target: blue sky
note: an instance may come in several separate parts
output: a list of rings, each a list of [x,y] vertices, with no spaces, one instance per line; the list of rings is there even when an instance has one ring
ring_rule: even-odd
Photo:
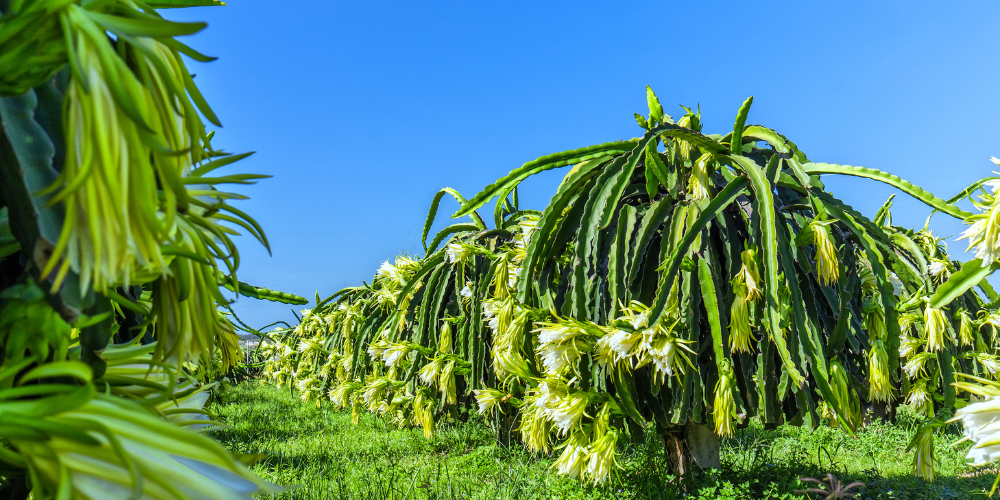
[[[209,28],[185,41],[220,60],[209,63],[188,62],[200,87],[224,124],[213,144],[233,152],[259,152],[230,170],[270,174],[275,177],[240,191],[253,197],[240,206],[258,219],[271,240],[273,257],[248,238],[241,239],[243,281],[308,296],[326,295],[369,279],[382,261],[400,252],[419,253],[422,224],[434,192],[448,185],[469,196],[513,168],[544,154],[640,135],[631,113],[646,113],[645,84],[655,89],[668,113],[679,117],[680,105],[701,106],[705,133],[726,133],[746,96],[755,98],[749,121],[777,129],[799,145],[813,161],[869,166],[896,173],[945,199],[995,168],[988,158],[1000,154],[1000,58],[997,2],[683,2],[368,2],[231,0],[228,6],[167,11],[169,19],[209,21]],[[870,181],[828,177],[825,183],[833,193],[870,217],[894,189]],[[242,298],[235,306],[241,317],[255,326],[292,317],[289,306]],[[526,181],[521,192],[523,207],[543,208],[564,171],[556,170]],[[894,206],[895,224],[922,227],[929,209],[901,195]],[[931,223],[937,235],[958,235],[962,225],[940,214]],[[449,214],[458,206],[446,199],[441,212]],[[953,254],[965,249],[964,242],[951,242]]]

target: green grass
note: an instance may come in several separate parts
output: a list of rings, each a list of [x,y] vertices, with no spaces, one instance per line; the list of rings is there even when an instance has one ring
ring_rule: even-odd
[[[298,486],[275,498],[428,499],[594,499],[757,498],[778,499],[809,498],[792,492],[805,487],[798,477],[823,477],[829,471],[846,483],[856,480],[866,484],[857,498],[884,499],[951,499],[984,498],[1000,468],[974,469],[963,463],[967,445],[951,446],[960,436],[954,432],[936,436],[939,479],[931,484],[910,475],[911,454],[904,452],[917,420],[903,412],[895,425],[873,424],[853,438],[836,429],[820,428],[814,432],[786,425],[768,432],[755,423],[722,442],[722,468],[697,475],[684,489],[666,469],[662,446],[654,435],[646,436],[645,444],[622,443],[620,460],[625,469],[606,486],[594,487],[557,475],[551,467],[554,458],[531,454],[518,445],[507,447],[495,444],[495,435],[479,417],[440,426],[434,439],[425,439],[419,429],[400,429],[371,415],[364,415],[357,426],[352,425],[349,413],[302,401],[285,390],[253,381],[222,387],[209,409],[231,427],[213,434],[235,453],[264,453],[269,456],[252,467],[261,476],[277,484]]]

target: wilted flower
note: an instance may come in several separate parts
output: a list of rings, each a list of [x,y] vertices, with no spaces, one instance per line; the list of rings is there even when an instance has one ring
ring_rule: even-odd
[[[927,409],[931,405],[931,401],[927,392],[927,386],[926,379],[919,379],[912,384],[907,400],[907,403],[916,407],[918,413],[925,414]]]
[[[944,346],[945,333],[952,328],[944,312],[940,309],[931,307],[929,303],[925,308],[924,315],[924,331],[927,341],[927,351],[936,352],[942,350]]]
[[[974,332],[978,333],[978,325],[976,325],[971,316],[965,309],[960,309],[957,314],[960,323],[959,336],[959,342],[964,346],[971,346],[975,341],[975,336]]]
[[[839,264],[837,251],[834,242],[832,234],[828,226],[838,221],[835,220],[821,221],[815,220],[807,226],[807,230],[811,229],[813,241],[816,247],[816,270],[818,282],[823,285],[828,285],[836,283],[839,278]]]
[[[538,453],[547,453],[549,450],[549,437],[551,425],[548,420],[545,414],[545,409],[534,404],[533,397],[527,397],[520,409],[520,413],[521,421],[518,429],[524,443],[530,451]]]
[[[56,270],[53,290],[60,288],[68,270],[72,269],[79,274],[81,291],[91,288],[101,290],[129,284],[132,274],[144,266],[150,274],[165,276],[169,270],[161,249],[166,230],[155,194],[159,188],[162,195],[175,200],[178,193],[170,183],[161,182],[166,178],[179,180],[181,172],[165,168],[158,178],[156,169],[148,167],[152,152],[146,136],[159,143],[163,134],[144,131],[149,125],[137,123],[115,95],[123,93],[138,100],[143,99],[145,90],[120,58],[106,54],[107,40],[87,36],[85,29],[65,32],[75,49],[75,68],[79,68],[79,78],[72,77],[65,94],[63,116],[66,156],[57,179],[45,192],[55,192],[49,203],[60,203],[65,209],[63,227],[42,274],[46,276]],[[149,120],[151,112],[143,104],[133,108],[142,120]],[[82,7],[75,7],[69,12],[85,12]]]
[[[617,445],[621,432],[609,425],[611,417],[611,403],[605,403],[594,419],[593,426],[593,436],[586,461],[587,467],[584,474],[588,479],[596,484],[603,484],[611,473],[611,469],[619,466],[617,458]]]
[[[688,201],[695,201],[708,199],[711,195],[708,188],[711,184],[711,176],[713,172],[713,155],[710,153],[704,153],[694,162],[689,179],[688,190]]]
[[[511,351],[494,352],[493,361],[494,370],[500,380],[505,380],[512,376],[516,376],[523,379],[529,379],[534,376],[527,362],[519,353]]]
[[[737,417],[734,393],[735,383],[733,376],[732,370],[728,361],[724,361],[722,366],[719,371],[719,379],[716,385],[712,416],[716,434],[723,437],[731,437],[733,434],[733,420]]]
[[[499,301],[503,301],[511,297],[511,275],[510,262],[505,258],[501,258],[497,263],[495,267],[495,271],[492,283],[493,285],[493,300]]]
[[[366,386],[364,387],[363,398],[365,402],[370,406],[376,404],[379,400],[383,399],[390,384],[390,381],[384,378],[380,378],[374,380]]]
[[[471,245],[463,243],[450,243],[445,247],[446,256],[446,260],[451,263],[464,264],[467,259],[474,253],[475,248]]]
[[[732,303],[729,324],[730,342],[733,352],[751,352],[751,343],[753,339],[751,331],[751,324],[749,311],[748,288],[746,284],[741,282],[734,282],[733,287],[735,297]]]
[[[152,312],[156,317],[157,324],[156,333],[158,341],[155,356],[160,360],[168,360],[177,365],[199,357],[206,363],[212,362],[208,358],[215,349],[217,339],[236,336],[230,334],[232,328],[216,309],[219,298],[217,272],[214,268],[186,258],[176,258],[170,266],[174,274],[153,282]],[[183,240],[187,248],[201,242],[200,237],[185,232]],[[185,286],[189,291],[187,298],[180,301]]]
[[[702,127],[700,120],[700,108],[697,112],[693,112],[688,108],[684,107],[686,113],[676,122],[678,126],[690,129],[700,133]],[[690,160],[694,147],[690,142],[680,139],[675,139],[678,146],[680,157],[686,160]]]
[[[448,404],[457,404],[457,392],[455,376],[454,377],[455,360],[450,360],[444,367],[439,378],[439,390],[445,397],[445,402]]]
[[[561,474],[567,475],[573,478],[579,478],[584,469],[587,465],[587,461],[590,454],[588,449],[589,441],[589,437],[583,431],[578,431],[571,434],[571,436],[561,445],[556,449],[563,449],[563,452],[553,465],[558,471]]]
[[[596,484],[603,484],[608,479],[611,469],[618,466],[616,448],[620,433],[617,429],[609,428],[603,434],[595,438],[590,447],[590,451],[587,461],[587,466],[585,472],[586,477]]]
[[[923,318],[923,314],[919,312],[909,312],[911,313],[900,314],[898,317],[898,324],[902,335],[908,334],[910,330],[914,325],[919,323]]]
[[[405,418],[400,410],[401,407],[412,404],[413,398],[412,396],[405,394],[399,394],[392,398],[392,400],[384,410],[384,414],[388,415],[401,427],[406,424]]]
[[[313,378],[310,376],[299,380],[296,384],[298,390],[302,392],[301,397],[304,401],[309,401],[311,397],[311,393],[313,392],[314,386],[318,385],[318,381]]]
[[[887,334],[886,323],[884,312],[881,305],[875,304],[871,307],[871,311],[865,312],[863,318],[863,327],[868,331],[871,338],[885,339]]]
[[[451,353],[453,350],[453,334],[451,324],[446,321],[441,328],[438,346],[438,352],[443,353]]]
[[[830,361],[829,368],[829,381],[836,405],[834,406],[836,422],[853,433],[860,423],[860,402],[851,385],[849,375],[837,359]]]
[[[330,400],[339,408],[345,408],[350,401],[350,398],[353,392],[358,389],[358,384],[343,383],[331,390],[328,395]]]
[[[588,402],[587,396],[582,393],[569,394],[557,400],[555,404],[547,405],[547,409],[546,413],[550,420],[554,423],[559,435],[565,435],[574,427],[578,425],[585,413]]]
[[[444,363],[443,358],[435,358],[423,366],[418,372],[418,377],[423,384],[427,386],[433,386],[441,373]]]
[[[387,367],[396,367],[403,358],[410,352],[410,345],[403,343],[392,343],[382,354],[384,362]]]
[[[742,267],[733,281],[744,284],[746,288],[746,298],[755,302],[760,299],[763,295],[762,289],[760,288],[761,280],[757,264],[756,253],[754,249],[750,248],[743,251],[741,255]]]
[[[936,478],[934,449],[933,434],[935,427],[932,425],[925,425],[919,429],[907,447],[907,451],[914,450],[915,452],[913,463],[914,474],[918,475],[927,481],[932,481]]]
[[[924,366],[927,360],[935,357],[935,354],[928,352],[923,352],[909,359],[904,365],[903,370],[911,379],[918,377],[924,373]]]
[[[970,355],[981,364],[984,371],[985,372],[990,375],[995,376],[1000,372],[1000,360],[997,355],[988,353],[978,352],[971,352]]]
[[[886,350],[884,341],[878,339],[874,339],[871,344],[871,348],[869,352],[869,392],[868,399],[872,401],[879,401],[888,402],[891,400],[893,391],[892,383],[889,376],[888,363],[888,356]]]
[[[426,395],[424,391],[419,391],[413,401],[413,423],[422,426],[425,438],[429,439],[433,437],[434,433],[434,428],[433,409],[434,401]]]
[[[473,391],[479,407],[479,414],[489,414],[502,400],[506,396],[504,392],[495,389],[486,388]]]
[[[1000,313],[984,310],[979,311],[979,323],[984,326],[986,325],[990,325],[994,336],[1000,328]]]
[[[862,290],[868,295],[873,296],[878,293],[878,281],[871,267],[871,265],[864,253],[859,252],[858,257],[860,262],[857,270]]]
[[[484,315],[486,316],[488,325],[495,335],[495,344],[500,344],[500,349],[508,349],[518,337],[526,322],[526,313],[520,312],[520,308],[515,303],[512,296],[508,294],[504,299],[490,299],[483,302]]]
[[[362,400],[357,397],[352,398],[352,404],[351,411],[352,421],[353,425],[358,425],[363,407]]]

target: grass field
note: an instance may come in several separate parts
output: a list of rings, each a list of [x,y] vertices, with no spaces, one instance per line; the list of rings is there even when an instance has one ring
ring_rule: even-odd
[[[480,418],[442,425],[433,439],[425,439],[419,429],[400,429],[366,413],[355,427],[348,413],[302,401],[288,391],[254,381],[222,387],[209,409],[231,427],[213,434],[234,452],[268,454],[253,469],[263,477],[280,485],[297,485],[277,498],[426,499],[674,499],[811,498],[793,492],[806,486],[798,477],[823,477],[830,471],[845,483],[856,481],[865,483],[857,499],[951,499],[984,498],[1000,468],[973,469],[963,463],[967,445],[951,446],[960,436],[955,433],[937,435],[936,448],[940,478],[931,484],[910,475],[912,456],[904,451],[916,422],[903,411],[896,425],[874,424],[853,438],[836,429],[821,428],[814,432],[786,425],[769,432],[754,424],[722,442],[722,468],[701,474],[684,488],[666,471],[661,443],[651,434],[644,444],[623,443],[620,458],[625,468],[610,484],[595,488],[558,475],[550,468],[554,458],[531,454],[518,445],[506,447],[495,444],[495,435]]]

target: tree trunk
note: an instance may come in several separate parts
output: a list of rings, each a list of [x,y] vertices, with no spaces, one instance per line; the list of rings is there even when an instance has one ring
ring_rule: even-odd
[[[880,421],[884,423],[895,423],[896,417],[896,407],[897,406],[879,402],[875,402],[863,407],[863,422],[865,426],[875,421]]]
[[[718,436],[707,426],[693,422],[689,422],[678,432],[666,434],[664,440],[668,464],[672,473],[677,476],[682,476],[692,473],[696,469],[705,469],[718,468],[720,464],[720,446]]]

